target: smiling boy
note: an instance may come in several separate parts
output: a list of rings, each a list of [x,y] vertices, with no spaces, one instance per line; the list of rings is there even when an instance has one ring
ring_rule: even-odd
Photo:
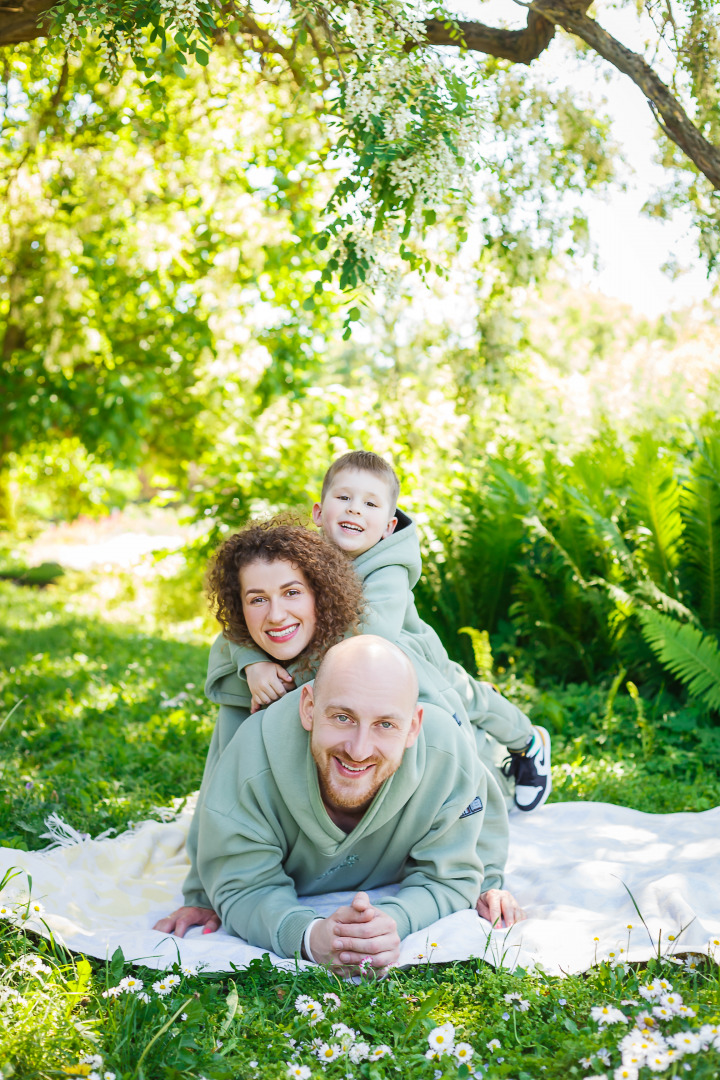
[[[451,661],[437,634],[418,616],[412,590],[422,571],[417,527],[397,506],[400,484],[392,467],[379,455],[365,451],[352,451],[338,458],[328,469],[323,482],[320,502],[313,505],[313,520],[327,538],[350,557],[361,580],[368,611],[363,623],[363,632],[379,635],[396,643],[401,633],[409,634],[424,657],[459,696],[476,730],[479,755],[487,762],[497,764],[499,748],[505,747],[509,756],[502,769],[509,780],[512,801],[517,808],[528,813],[544,803],[551,791],[550,738],[545,728],[531,725],[529,719],[490,685],[470,677],[460,665]],[[292,688],[291,675],[278,664],[262,662],[260,651],[242,650],[242,662],[255,709],[263,708]]]

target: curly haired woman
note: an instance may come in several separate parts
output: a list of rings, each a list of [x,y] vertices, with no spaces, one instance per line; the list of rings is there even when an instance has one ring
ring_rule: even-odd
[[[208,571],[206,586],[210,604],[223,630],[211,647],[205,692],[220,708],[205,766],[198,807],[203,800],[207,785],[220,755],[252,710],[251,695],[243,671],[242,647],[254,643],[284,667],[287,677],[278,689],[279,694],[312,679],[324,652],[348,633],[357,630],[363,607],[362,586],[346,556],[321,535],[298,524],[274,520],[251,524],[226,540],[216,553]],[[206,898],[196,869],[197,827],[199,815],[195,814],[186,843],[191,866],[183,887],[185,906],[158,922],[154,929],[182,936],[192,925],[202,925],[206,934],[219,928],[220,921]]]

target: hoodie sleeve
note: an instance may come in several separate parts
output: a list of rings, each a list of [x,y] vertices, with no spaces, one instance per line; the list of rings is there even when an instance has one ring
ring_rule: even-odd
[[[227,810],[205,805],[200,808],[198,869],[212,906],[220,916],[224,928],[260,948],[269,949],[283,957],[291,957],[300,952],[303,936],[307,927],[318,915],[314,910],[299,903],[294,883],[282,868],[286,846],[271,806],[255,796],[254,785],[246,784],[233,809]],[[216,772],[215,785],[221,777]]]
[[[430,831],[413,845],[409,853],[400,889],[396,895],[387,898],[374,905],[394,918],[401,939],[445,916],[474,906],[484,886],[484,868],[481,858],[492,845],[479,842],[485,827],[488,795],[487,772],[481,770],[476,785],[477,794],[466,807],[460,806],[456,797],[449,797],[438,811]]]
[[[184,903],[188,906],[213,907],[203,888],[197,868],[197,849],[200,813],[209,789],[211,777],[222,752],[249,715],[249,710],[227,705],[221,705],[208,752],[198,799],[186,842],[186,849],[190,864],[190,869],[183,884]]]
[[[379,568],[368,575],[363,582],[363,592],[367,607],[362,623],[362,633],[375,634],[396,643],[404,624],[410,588],[407,568],[399,564],[391,564]]]

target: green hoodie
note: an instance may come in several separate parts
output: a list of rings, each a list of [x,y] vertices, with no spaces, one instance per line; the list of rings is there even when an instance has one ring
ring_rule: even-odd
[[[532,737],[531,725],[527,716],[495,690],[491,684],[474,679],[458,664],[451,661],[437,633],[418,616],[412,591],[420,576],[422,565],[417,527],[407,514],[397,509],[398,524],[394,532],[354,559],[353,566],[363,584],[363,591],[368,607],[362,626],[363,632],[375,634],[399,644],[401,632],[413,639],[424,658],[437,669],[454,688],[461,698],[470,719],[482,732],[493,737],[500,745],[513,750],[523,749]],[[240,672],[251,663],[271,659],[256,646],[237,647],[233,654]],[[483,738],[479,735],[478,741],[481,746]]]
[[[507,850],[507,816],[485,768],[470,748],[468,729],[432,704],[427,705],[418,741],[406,751],[397,772],[385,782],[356,828],[347,835],[331,821],[322,802],[308,734],[302,727],[298,715],[299,688],[248,719],[220,757],[199,808],[198,871],[207,895],[226,928],[259,947],[289,958],[300,951],[304,930],[318,914],[297,898],[339,890],[369,889],[400,881],[400,891],[376,904],[394,918],[401,938],[452,912],[473,907],[481,891],[501,884],[501,879],[486,874],[484,863]]]
[[[415,638],[401,631],[397,643],[412,659],[417,675],[420,702],[442,711],[448,726],[461,728],[466,738],[466,753],[469,746],[486,764],[488,792],[486,803],[486,819],[492,826],[488,835],[493,838],[483,857],[487,877],[491,882],[486,888],[501,887],[507,851],[507,793],[503,794],[499,785],[505,786],[495,767],[494,743],[485,741],[485,734],[470,725],[463,701],[456,689],[423,655]],[[237,645],[218,635],[211,649],[205,690],[209,699],[220,705],[219,714],[207,757],[196,809],[189,832],[186,846],[191,867],[183,885],[184,903],[189,906],[212,907],[199,876],[197,866],[197,850],[200,808],[205,801],[211,777],[222,753],[250,715],[251,696],[244,676],[238,668],[249,648]],[[288,667],[299,686],[313,678],[315,673],[294,660]]]

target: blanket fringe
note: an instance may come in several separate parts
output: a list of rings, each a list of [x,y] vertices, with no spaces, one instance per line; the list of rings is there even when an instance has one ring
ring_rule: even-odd
[[[120,838],[134,834],[141,823],[129,822],[126,828],[120,833],[114,826],[93,837],[88,833],[82,833],[66,822],[54,811],[44,821],[47,831],[39,835],[41,839],[47,839],[51,842],[36,853],[46,854],[61,848],[68,848],[94,840],[101,841],[114,836]],[[190,795],[173,799],[172,805],[163,807],[155,806],[151,808],[151,812],[156,815],[161,822],[166,823],[175,820],[186,810],[194,810],[198,792],[194,792]]]
[[[48,831],[40,834],[40,839],[49,839],[50,843],[38,852],[42,854],[61,848],[71,847],[92,840],[90,833],[81,833],[54,812],[45,819],[44,823]],[[98,835],[95,839],[100,840],[106,839],[118,832],[115,828],[110,828]]]

